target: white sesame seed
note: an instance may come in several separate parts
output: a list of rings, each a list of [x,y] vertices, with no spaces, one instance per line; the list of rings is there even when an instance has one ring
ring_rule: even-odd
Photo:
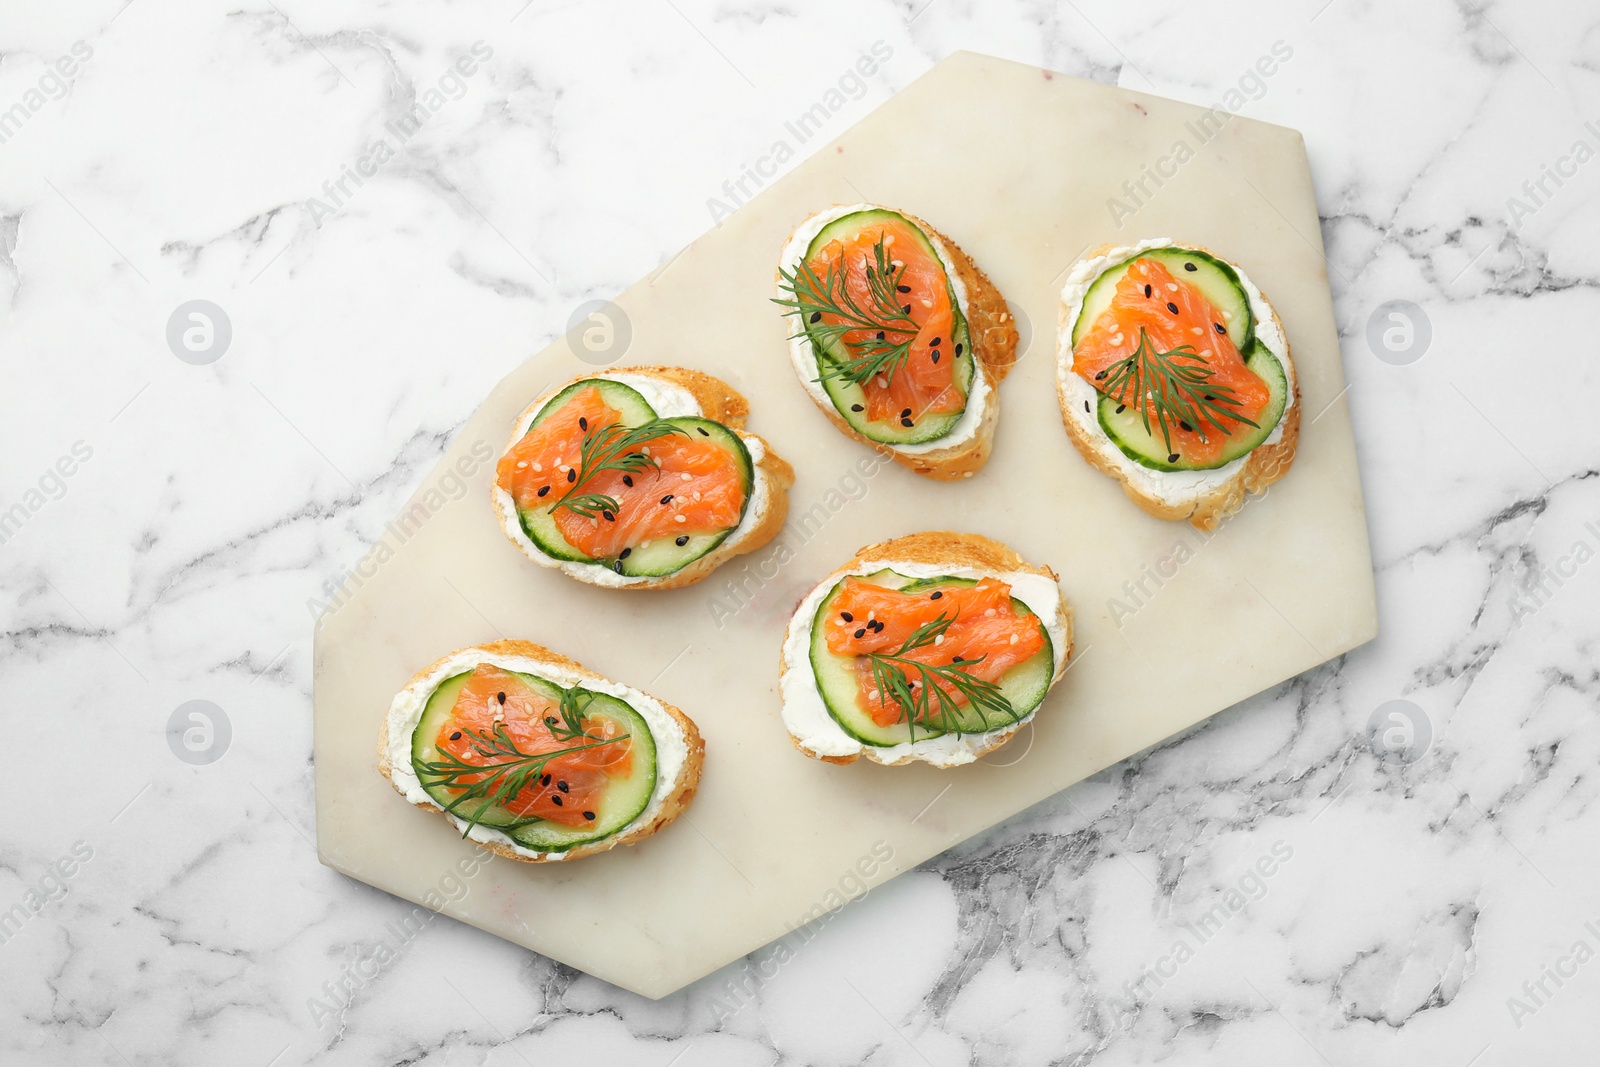
[[[531,469],[535,472],[542,472],[543,468],[539,462],[536,461],[531,464]]]
[[[1012,645],[1016,645],[1019,641],[1019,635],[1014,634],[1010,637],[1009,644]]]
[[[516,469],[524,469],[528,467],[528,463],[525,461],[519,461],[516,465]]]
[[[680,523],[686,523],[686,518],[683,514],[678,514],[674,516],[674,521]]]
[[[687,482],[692,480],[692,475],[686,471],[681,474],[681,481]]]
[[[875,621],[875,611],[869,611],[868,622]]]
[[[941,645],[945,641],[945,636],[942,634],[937,635],[934,642],[935,646]]]
[[[933,306],[933,302],[929,299],[925,298],[920,301],[921,305],[926,308],[930,308]]]
[[[995,608],[990,608],[985,611],[985,617],[991,617],[995,616],[997,612]]]
[[[694,491],[692,495],[694,500],[697,502],[701,501],[702,495],[700,491]]]
[[[1168,291],[1175,292],[1179,289],[1176,283],[1167,283],[1166,287]]]
[[[997,321],[1003,323],[1009,320],[1009,313],[1000,313],[997,317]]]

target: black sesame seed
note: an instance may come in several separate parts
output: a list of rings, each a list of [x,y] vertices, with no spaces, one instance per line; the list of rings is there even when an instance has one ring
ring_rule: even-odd
[[[602,516],[608,521],[615,521],[615,515],[609,510],[602,510]]]
[[[597,815],[592,811],[584,811],[583,814],[586,820],[594,821]]]
[[[820,312],[815,312],[810,316],[810,320],[813,324],[820,320]]]
[[[1186,271],[1193,272],[1198,271],[1196,265],[1190,262],[1185,262],[1184,266]]]
[[[588,423],[586,417],[580,417],[579,422],[580,429],[586,431],[588,428]]]
[[[909,428],[914,426],[914,420],[908,417],[901,417],[901,426]]]
[[[549,485],[541,487],[538,491],[537,496],[544,497],[550,490]]]
[[[866,632],[865,628],[860,628],[855,631],[853,636],[857,639],[863,638]]]
[[[1103,380],[1107,375],[1108,371],[1104,370],[1096,374],[1096,380]]]
[[[634,484],[631,475],[627,475],[625,474],[622,479],[623,483],[627,486],[632,487]]]
[[[454,731],[450,734],[450,740],[454,741],[459,740],[462,736],[462,732],[458,730]]]
[[[863,406],[859,404],[852,404],[850,409],[854,412],[860,412],[864,410]]]
[[[566,476],[569,483],[576,482],[576,469],[569,469]]]
[[[885,331],[879,331],[877,335],[877,340],[885,340]]]
[[[675,542],[679,547],[686,545],[689,539],[688,535],[682,535],[677,538]]]
[[[674,498],[673,494],[667,494],[660,499],[659,503],[662,505],[668,505]]]
[[[963,346],[961,343],[957,343],[955,347],[955,353],[958,357],[962,354],[963,350]]]
[[[936,337],[929,343],[930,347],[936,347],[940,345],[942,341],[942,337]]]
[[[903,293],[907,293],[911,292],[911,288],[909,286],[901,284],[903,285],[897,285],[897,290]]]
[[[1211,394],[1205,394],[1204,399],[1208,401],[1214,401],[1215,397]]]
[[[1152,285],[1146,284],[1144,288],[1144,294],[1148,299],[1152,294]]]
[[[1167,457],[1169,463],[1173,463],[1178,461],[1179,457],[1178,453],[1172,453]]]
[[[541,785],[548,786],[551,781],[552,775],[546,773],[541,780]]]
[[[1087,414],[1091,411],[1090,403],[1086,400],[1084,403],[1084,408]]]
[[[886,625],[881,621],[875,619],[872,625],[874,630],[881,633],[884,629]]]
[[[930,599],[933,600],[941,599],[944,595],[942,591],[935,591],[930,595]]]
[[[1166,306],[1171,314],[1178,315],[1179,310],[1176,304],[1172,302],[1168,302]]]
[[[1182,429],[1187,432],[1193,432],[1192,426],[1185,421],[1180,420],[1179,424]]]
[[[910,417],[912,409],[908,407],[903,409],[901,413],[901,417],[903,418]]]
[[[1119,404],[1116,409],[1116,413],[1120,414],[1125,411],[1127,405]]]
[[[557,787],[562,793],[566,793],[570,792],[569,784],[564,780],[557,781]]]
[[[1219,323],[1215,323],[1213,324],[1215,331],[1219,334],[1226,334],[1227,331],[1223,325]]]
[[[705,428],[701,427],[697,427],[698,432],[703,436],[709,437],[709,432]]]
[[[937,364],[939,362],[941,353],[937,350],[934,350],[931,354],[931,358],[933,363]]]
[[[623,573],[624,568],[620,558],[616,561],[614,561],[613,566],[614,571],[619,574]]]
[[[619,555],[619,559],[626,559],[632,552],[632,548],[630,547],[622,549]]]
[[[556,722],[555,716],[547,716],[544,721],[548,725],[553,726]]]
[[[963,662],[963,657],[959,655],[955,655],[952,659],[951,663],[959,663]]]
[[[841,613],[841,617],[844,622],[849,623],[854,621],[853,614],[847,611]]]
[[[557,806],[563,806],[563,798],[558,794],[551,794],[550,797],[551,801]]]
[[[909,316],[911,313],[911,307],[910,303],[905,305],[902,305],[902,309],[905,314]]]
[[[497,700],[499,704],[504,705],[506,702],[506,694],[502,691],[497,693]]]

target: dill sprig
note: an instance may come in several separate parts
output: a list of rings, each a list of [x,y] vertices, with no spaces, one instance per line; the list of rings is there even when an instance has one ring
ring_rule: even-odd
[[[874,684],[880,693],[899,707],[901,718],[908,726],[910,740],[914,743],[916,725],[919,721],[928,729],[943,732],[959,732],[965,724],[963,708],[949,690],[966,700],[968,709],[978,716],[978,725],[987,731],[990,715],[1007,717],[1014,723],[1021,719],[996,683],[974,677],[961,668],[978,664],[984,657],[947,664],[932,664],[908,658],[907,653],[935,644],[956,620],[941,613],[937,618],[921,625],[909,635],[894,653],[868,653]]]
[[[1106,395],[1135,408],[1141,416],[1145,431],[1150,434],[1152,415],[1159,425],[1167,453],[1172,456],[1171,428],[1174,423],[1190,433],[1198,429],[1203,440],[1207,423],[1224,436],[1231,436],[1231,430],[1222,424],[1222,418],[1257,428],[1258,424],[1234,410],[1242,403],[1231,387],[1210,383],[1215,369],[1187,343],[1168,351],[1157,351],[1142,326],[1138,345],[1133,353],[1096,374],[1095,381],[1105,383],[1098,387]]]
[[[671,435],[686,432],[663,419],[655,419],[631,429],[618,424],[586,429],[580,448],[580,458],[575,477],[566,492],[549,510],[552,515],[562,507],[586,518],[615,519],[621,503],[614,497],[604,494],[583,492],[583,486],[600,473],[610,469],[633,475],[647,469],[659,469],[659,462],[641,449],[650,442]]]
[[[538,781],[547,765],[556,758],[628,740],[630,733],[602,739],[583,730],[583,712],[595,697],[574,688],[562,692],[558,716],[547,716],[543,721],[553,736],[561,740],[585,742],[562,748],[534,753],[523,752],[509,736],[503,722],[497,722],[491,731],[465,731],[471,751],[484,762],[468,762],[449,750],[442,750],[442,760],[420,762],[417,768],[444,788],[462,792],[442,810],[467,820],[462,837],[466,837],[485,812],[494,807],[502,807]],[[470,805],[470,816],[457,811],[465,805]]]
[[[902,302],[901,283],[905,265],[895,266],[881,233],[873,248],[873,261],[864,266],[870,305],[864,308],[848,288],[844,257],[831,261],[823,278],[803,259],[791,273],[780,268],[781,288],[790,292],[792,299],[773,299],[802,321],[799,337],[811,332],[824,351],[841,342],[855,355],[844,361],[829,360],[817,379],[841,378],[858,385],[880,376],[886,386],[905,364],[920,328]],[[867,331],[872,335],[858,340],[844,340],[847,333],[858,330]],[[824,313],[840,321],[821,323]]]

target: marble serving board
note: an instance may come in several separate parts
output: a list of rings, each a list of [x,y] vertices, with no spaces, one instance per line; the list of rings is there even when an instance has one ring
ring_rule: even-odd
[[[617,299],[632,337],[607,365],[674,363],[715,373],[750,398],[751,426],[797,467],[789,522],[779,540],[684,591],[607,592],[529,563],[502,536],[488,502],[493,463],[515,414],[549,385],[597,368],[599,357],[571,334],[532,358],[496,387],[320,622],[315,643],[316,833],[321,860],[352,877],[452,916],[651,998],[669,994],[886,879],[1212,714],[1369,640],[1376,634],[1373,576],[1338,343],[1304,144],[1296,131],[964,52],[950,57]],[[805,590],[864,544],[931,527],[984,533],[1055,569],[1076,612],[1077,646],[1070,668],[1029,729],[983,762],[959,769],[828,765],[800,756],[783,730],[777,692],[779,648],[787,619]],[[1053,382],[1057,295],[1067,268],[1089,247],[1166,235],[1205,245],[1240,263],[1274,301],[1292,343],[1304,411],[1298,459],[1286,478],[1211,536],[1147,516],[1076,454],[1061,425]],[[570,863],[528,865],[496,860],[460,879],[458,864],[481,854],[439,817],[408,806],[375,771],[374,740],[391,696],[421,667],[454,648],[501,637],[532,639],[686,709],[707,738],[701,793],[683,819],[643,844]],[[864,200],[898,206],[929,220],[970,253],[1016,308],[1025,350],[1000,392],[1002,414],[991,463],[974,479],[950,485],[923,479],[839,435],[807,398],[785,358],[786,323],[771,302],[775,257],[794,225],[818,208]],[[958,143],[927,139],[929,129],[964,131]]]

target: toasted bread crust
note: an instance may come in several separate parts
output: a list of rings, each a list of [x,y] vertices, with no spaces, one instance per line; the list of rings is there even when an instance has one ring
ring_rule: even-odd
[[[788,490],[794,482],[794,469],[772,449],[768,441],[743,429],[750,408],[747,399],[715,376],[687,368],[662,366],[629,366],[580,375],[545,392],[518,415],[502,455],[523,437],[518,431],[529,417],[559,392],[580,381],[596,378],[606,374],[629,374],[653,377],[688,390],[702,409],[704,416],[761,443],[763,455],[755,467],[765,476],[770,490],[756,524],[737,545],[725,543],[671,575],[601,587],[622,590],[664,590],[682,588],[702,580],[718,567],[735,556],[755,551],[769,543],[782,528],[788,510]],[[509,532],[518,521],[500,497],[491,490],[491,499],[500,527],[523,554],[540,565],[554,568],[554,563],[533,545]],[[585,568],[569,576],[592,585],[602,585],[590,577],[591,569]]]
[[[990,391],[983,417],[973,437],[958,445],[916,453],[903,453],[891,444],[871,440],[854,429],[832,405],[806,391],[816,405],[842,433],[882,453],[915,472],[937,480],[953,481],[973,476],[989,459],[999,415],[998,385],[1016,363],[1019,334],[1004,297],[980,268],[954,241],[918,217],[902,211],[902,215],[943,246],[967,292],[967,313],[977,372],[983,375]]]
[[[918,563],[967,567],[996,572],[1025,571],[1041,575],[1056,583],[1060,579],[1050,567],[1033,565],[1004,544],[981,535],[942,531],[927,531],[865,546],[852,558],[817,584],[828,585],[866,564]],[[888,766],[900,766],[912,762],[927,761],[916,755],[897,762],[886,760],[879,749],[864,744],[858,754],[833,756],[813,753],[802,746],[799,738],[790,733],[791,744],[806,757],[832,764],[847,765],[863,758]],[[1052,684],[1060,678],[1071,658],[1073,650],[1073,611],[1063,595],[1058,606],[1058,621],[1063,626],[1067,644]],[[974,755],[979,758],[1001,747],[1032,720],[1032,716],[1020,723],[992,733]],[[786,647],[798,617],[791,619],[785,633],[782,647]],[[787,659],[780,652],[780,677],[791,668]]]
[[[697,790],[704,760],[704,741],[694,722],[678,708],[655,698],[684,732],[688,755],[675,783],[656,816],[647,823],[639,823],[601,840],[577,846],[564,852],[533,856],[523,855],[504,843],[471,841],[474,845],[509,859],[529,863],[565,862],[643,840],[671,823],[691,802]],[[521,640],[501,640],[470,647],[489,655],[518,656],[538,660],[544,665],[574,671],[589,681],[606,682],[610,680],[585,668],[581,664],[535,643]],[[377,770],[399,793],[405,794],[395,782],[388,753],[390,732],[386,713],[380,723],[377,746]],[[461,649],[441,658],[416,673],[404,688],[419,686],[449,659],[465,649]],[[443,815],[438,806],[425,802],[415,806]]]
[[[1068,411],[1069,400],[1057,377],[1058,400],[1065,428],[1075,447],[1089,464],[1118,481],[1129,498],[1147,513],[1165,520],[1187,520],[1196,528],[1210,532],[1241,508],[1250,494],[1259,495],[1287,473],[1296,453],[1301,421],[1299,375],[1293,375],[1292,400],[1283,418],[1281,439],[1252,450],[1239,470],[1225,482],[1205,492],[1177,502],[1163,500],[1134,485],[1123,470],[1096,449],[1092,432],[1080,426]],[[1277,313],[1263,291],[1260,296],[1285,342],[1281,358],[1293,369],[1291,347]],[[1090,259],[1106,254],[1115,246],[1107,244],[1086,252],[1079,260]],[[1183,245],[1231,264],[1223,257],[1201,245]],[[1071,361],[1070,347],[1058,354],[1058,361]]]

